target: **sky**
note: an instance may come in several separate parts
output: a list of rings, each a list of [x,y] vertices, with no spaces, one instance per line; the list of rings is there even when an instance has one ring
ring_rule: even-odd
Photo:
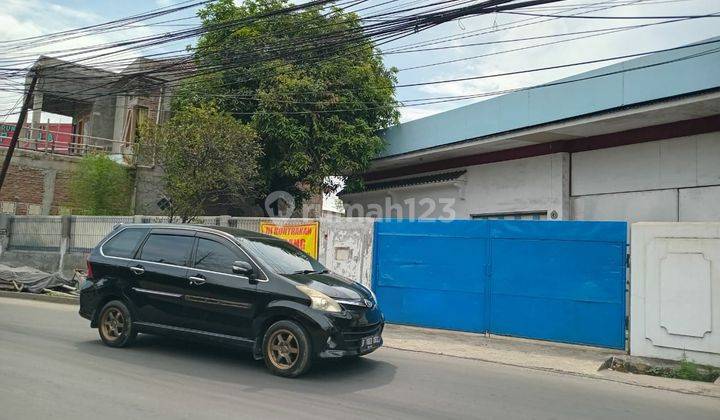
[[[385,65],[399,68],[399,84],[407,84],[500,73],[669,48],[720,35],[720,19],[714,18],[664,24],[573,40],[581,35],[512,42],[507,41],[522,38],[660,22],[655,20],[554,19],[502,14],[492,14],[453,21],[380,47],[384,52],[389,53],[405,45],[431,41],[441,37],[463,37],[433,46],[452,47],[440,50],[384,55]],[[102,22],[178,3],[172,0],[81,1],[77,0],[4,0],[0,12],[0,42],[55,32]],[[579,9],[570,11],[574,7],[612,8],[585,13],[589,16],[659,16],[696,15],[720,12],[720,0],[567,0],[535,9],[537,13],[577,13]],[[486,79],[402,88],[398,88],[396,96],[400,100],[456,95],[481,94],[534,85],[611,64],[606,63]],[[69,41],[22,53],[40,54],[52,50],[80,47],[176,29],[172,27],[133,27],[126,30]],[[402,121],[408,121],[479,101],[474,99],[419,106],[400,107]],[[4,91],[0,89],[0,120],[13,120],[12,115],[5,117],[5,113],[18,99],[17,93]],[[188,17],[187,23],[198,22],[191,11],[185,11],[172,17]],[[64,122],[67,118],[43,114],[43,121]],[[388,0],[372,0],[355,8],[380,3]],[[415,0],[415,4],[431,3],[437,0]],[[554,45],[538,45],[559,40],[568,40]],[[483,43],[487,45],[466,46],[470,43]],[[453,61],[446,64],[435,63]]]

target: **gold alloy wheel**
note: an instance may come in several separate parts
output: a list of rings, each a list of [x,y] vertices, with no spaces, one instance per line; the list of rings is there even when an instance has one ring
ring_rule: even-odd
[[[286,329],[279,329],[273,333],[268,342],[268,353],[270,361],[275,367],[282,370],[286,370],[292,368],[296,363],[299,357],[299,347],[298,340],[292,332]]]
[[[111,341],[115,341],[119,339],[125,331],[126,327],[126,322],[122,313],[118,308],[112,307],[105,312],[102,317],[101,326],[104,336]]]

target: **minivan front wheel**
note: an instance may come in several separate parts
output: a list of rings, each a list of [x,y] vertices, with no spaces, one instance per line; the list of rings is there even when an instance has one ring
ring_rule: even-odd
[[[137,332],[133,326],[131,315],[126,305],[122,302],[118,300],[113,300],[104,305],[100,313],[98,326],[99,334],[103,343],[111,347],[124,347],[130,345],[137,336]]]
[[[287,377],[296,377],[304,373],[309,369],[311,364],[310,349],[310,341],[308,335],[300,325],[293,321],[287,320],[283,320],[272,324],[265,333],[263,341],[263,354],[266,365],[271,372],[277,375]]]

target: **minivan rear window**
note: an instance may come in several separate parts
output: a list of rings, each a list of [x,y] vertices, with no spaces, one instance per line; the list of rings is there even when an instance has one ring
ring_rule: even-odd
[[[190,236],[171,235],[161,234],[151,234],[146,241],[140,254],[139,259],[145,261],[162,263],[182,266],[187,264],[193,245],[194,237]]]
[[[127,228],[117,234],[102,246],[102,251],[104,255],[125,258],[132,258],[133,254],[139,243],[145,236],[148,230],[149,229],[135,228]]]

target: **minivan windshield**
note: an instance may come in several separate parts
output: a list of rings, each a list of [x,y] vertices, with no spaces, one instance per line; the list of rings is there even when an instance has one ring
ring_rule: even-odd
[[[302,251],[290,243],[283,240],[266,238],[238,237],[237,239],[243,243],[248,249],[253,254],[259,258],[266,264],[279,274],[298,274],[321,273],[327,271],[324,266]]]

